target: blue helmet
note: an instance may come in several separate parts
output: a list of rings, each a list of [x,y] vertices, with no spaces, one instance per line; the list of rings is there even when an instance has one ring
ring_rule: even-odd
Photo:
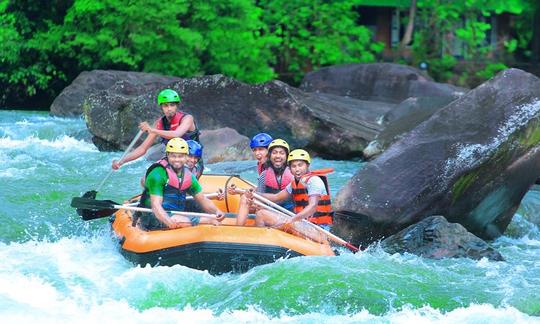
[[[272,142],[272,138],[269,134],[265,133],[259,133],[252,138],[250,144],[251,149],[253,149],[257,147],[268,147],[268,145]]]
[[[188,143],[189,151],[189,155],[192,155],[198,158],[200,158],[202,157],[203,149],[202,145],[197,142],[198,141],[190,140],[185,141]]]

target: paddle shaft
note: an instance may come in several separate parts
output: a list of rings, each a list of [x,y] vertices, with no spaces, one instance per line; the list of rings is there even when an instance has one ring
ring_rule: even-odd
[[[144,131],[140,130],[138,132],[126,149],[118,162],[122,162],[123,160],[139,139],[142,135]],[[98,186],[96,190],[97,193],[112,174],[115,170],[111,169],[104,179],[101,182]]]
[[[167,211],[170,213],[174,215],[189,216],[201,217],[210,218],[216,218],[218,217],[214,214],[203,213],[191,212],[171,211]],[[145,212],[149,213],[153,212],[151,208],[146,208],[133,206],[125,205],[113,205],[112,208],[119,209],[129,210],[134,211]]]
[[[217,193],[210,193],[204,194],[205,197],[209,199],[218,197],[219,195],[219,193],[215,192]],[[132,203],[126,204],[123,206],[128,205],[134,206],[138,204],[139,204],[139,199],[136,200],[136,201]],[[195,198],[192,196],[186,196],[186,200],[192,200]]]
[[[309,220],[302,219],[302,221],[308,224],[320,232],[324,233],[326,235],[335,242],[348,248],[354,252],[358,252],[359,250],[358,248],[349,243],[335,235],[315,224],[308,221]],[[289,217],[294,217],[295,215],[294,213],[288,210],[266,198],[257,193],[253,192],[253,196],[261,202],[266,204],[271,207],[273,207],[274,211]],[[235,189],[239,192],[245,192],[245,190]]]

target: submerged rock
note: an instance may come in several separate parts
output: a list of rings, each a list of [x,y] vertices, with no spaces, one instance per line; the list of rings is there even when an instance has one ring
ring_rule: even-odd
[[[462,225],[454,223],[450,223],[442,216],[432,216],[414,224],[387,238],[380,243],[383,249],[389,253],[404,253],[406,252],[429,258],[439,259],[443,258],[466,257],[478,260],[484,257],[494,261],[504,261],[502,255],[491,247],[484,241],[476,236],[468,232]]]
[[[333,230],[340,235],[351,238],[353,242],[365,244],[396,233],[400,230],[423,219],[427,215],[443,215],[451,222],[459,223],[472,233],[484,239],[492,239],[501,235],[511,220],[524,195],[540,174],[540,79],[530,74],[514,68],[500,72],[497,76],[444,107],[388,148],[385,152],[362,169],[344,186],[335,199],[336,221]]]
[[[322,94],[306,93],[278,81],[273,81],[258,85],[250,85],[219,75],[178,80],[168,86],[180,93],[183,100],[181,110],[193,115],[200,129],[232,128],[242,135],[250,137],[259,132],[264,131],[270,133],[273,137],[286,139],[292,147],[302,147],[323,157],[334,158],[349,158],[361,156],[363,148],[383,129],[376,119],[393,108],[393,104],[373,102]],[[98,148],[122,148],[128,144],[137,131],[137,126],[140,121],[154,121],[162,114],[154,99],[163,86],[132,84],[126,81],[117,83],[109,89],[95,92],[85,101],[84,112],[88,127]]]

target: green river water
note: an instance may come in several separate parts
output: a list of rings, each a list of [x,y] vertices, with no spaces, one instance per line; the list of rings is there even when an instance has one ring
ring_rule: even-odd
[[[343,252],[339,257],[299,257],[253,268],[248,273],[213,276],[205,272],[180,266],[155,268],[134,266],[121,256],[113,239],[106,218],[84,223],[69,205],[71,198],[96,187],[110,169],[110,160],[122,154],[101,152],[85,139],[90,137],[82,120],[55,118],[40,112],[0,111],[0,273],[0,318],[3,323],[116,322],[147,323],[225,322],[244,323],[278,322],[307,323],[349,322],[356,323],[415,323],[434,322],[457,323],[507,323],[540,322],[540,247],[540,207],[540,187],[533,187],[526,196],[505,235],[491,243],[506,258],[505,262],[478,261],[466,259],[429,260],[413,255],[389,255],[376,246],[357,254]],[[139,191],[139,180],[149,163],[138,161],[127,165],[113,175],[100,191],[98,198],[121,201]],[[334,196],[362,164],[357,162],[316,160],[314,168],[332,167],[338,170],[329,177]],[[255,181],[254,160],[236,163],[221,163],[208,165],[212,173],[239,173],[248,180]]]

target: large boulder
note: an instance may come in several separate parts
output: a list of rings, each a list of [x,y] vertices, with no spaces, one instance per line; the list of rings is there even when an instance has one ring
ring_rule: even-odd
[[[540,174],[540,79],[530,74],[514,68],[500,72],[497,76],[441,109],[391,146],[382,154],[362,169],[344,186],[335,199],[336,219],[334,230],[344,236],[350,236],[353,242],[367,243],[395,233],[429,215],[444,215],[449,221],[462,224],[467,230],[484,239],[492,239],[501,235],[511,220],[524,195]]]
[[[210,130],[204,130],[201,132],[200,139],[202,145],[204,145],[203,152],[204,163],[212,163],[226,161],[247,160],[253,158],[251,150],[249,146],[249,138],[239,134],[233,128],[220,128],[222,129]]]
[[[382,128],[376,121],[396,105],[386,103],[370,102],[324,94],[306,93],[278,81],[272,81],[257,85],[250,85],[219,75],[214,75],[180,80],[167,85],[180,93],[183,99],[181,109],[193,116],[201,129],[213,129],[225,127],[232,127],[241,134],[250,137],[259,132],[266,131],[276,138],[284,138],[294,147],[303,147],[326,158],[348,158],[360,156],[366,144],[375,138]],[[137,124],[142,120],[153,121],[162,114],[155,102],[155,97],[161,88],[154,86],[141,86],[124,81],[104,90],[93,93],[85,102],[84,113],[89,130],[94,136],[94,140],[99,149],[122,148],[128,143],[137,131]]]
[[[467,90],[447,84],[437,83],[419,70],[410,66],[388,63],[373,63],[369,64],[348,64],[325,67],[305,75],[299,89],[310,92],[319,92],[351,97],[359,99],[398,103],[410,97],[457,97],[463,94]]]
[[[66,117],[79,116],[84,112],[82,106],[85,99],[91,94],[96,91],[108,89],[120,81],[127,81],[131,84],[162,86],[166,85],[178,80],[180,78],[149,73],[103,70],[88,71],[90,72],[85,71],[78,75],[76,79],[57,96],[50,107],[50,114],[54,116]]]
[[[462,225],[455,223],[450,223],[442,216],[432,216],[422,220],[418,223],[414,224],[391,236],[382,241],[381,245],[386,252],[391,253],[412,253],[423,257],[436,259],[462,257],[466,257],[477,260],[484,258],[495,261],[504,261],[502,255],[491,247],[484,241],[476,236],[468,232]]]
[[[364,159],[371,159],[382,152],[392,143],[424,121],[428,119],[437,111],[457,98],[443,96],[441,97],[412,97],[403,101],[383,116],[382,121],[384,128],[377,136],[375,140],[368,145],[363,152]]]

